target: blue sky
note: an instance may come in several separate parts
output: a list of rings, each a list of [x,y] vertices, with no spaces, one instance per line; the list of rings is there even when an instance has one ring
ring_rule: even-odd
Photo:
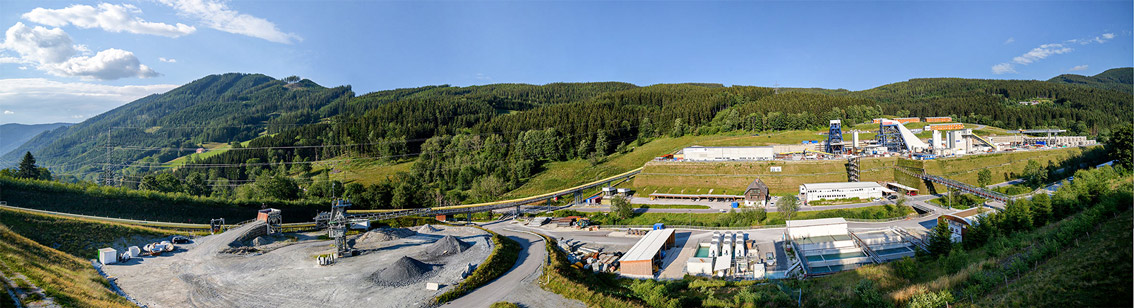
[[[350,84],[358,94],[380,90],[438,84],[534,83],[590,81],[622,81],[642,85],[679,82],[706,82],[740,85],[839,88],[859,90],[920,77],[948,77],[1044,80],[1062,73],[1093,75],[1110,68],[1132,66],[1134,10],[1131,1],[902,2],[898,1],[842,2],[688,2],[410,1],[305,1],[111,0],[104,2],[70,1],[0,1],[0,67],[0,123],[78,122],[142,96],[161,92],[209,74],[250,71],[278,77],[298,75],[328,86]]]

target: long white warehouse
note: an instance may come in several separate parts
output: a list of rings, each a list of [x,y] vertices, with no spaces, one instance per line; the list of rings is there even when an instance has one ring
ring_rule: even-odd
[[[774,158],[775,152],[773,146],[747,147],[709,147],[693,146],[682,149],[682,153],[685,160],[696,161],[741,161],[770,160]]]
[[[892,191],[875,182],[837,182],[835,183],[818,183],[800,184],[799,189],[800,199],[806,202],[818,200],[845,199],[856,198],[865,199],[882,198],[884,193],[888,193]]]

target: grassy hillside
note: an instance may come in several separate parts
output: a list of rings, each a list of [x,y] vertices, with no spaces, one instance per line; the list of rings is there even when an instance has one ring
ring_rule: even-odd
[[[19,273],[27,277],[32,283],[41,288],[59,304],[65,307],[133,307],[134,305],[107,289],[108,282],[96,272],[86,260],[43,245],[20,235],[0,223],[0,269],[6,273]]]
[[[992,172],[994,183],[1020,178],[1029,160],[1033,160],[1046,167],[1050,164],[1054,169],[1067,168],[1062,177],[1070,176],[1074,169],[1088,167],[1101,162],[1105,154],[1100,146],[1087,148],[1068,148],[1038,151],[1029,151],[967,156],[952,158],[923,161],[905,161],[905,163],[924,168],[928,173],[945,177],[972,185],[978,185],[978,171],[987,168]],[[932,192],[935,188],[902,174],[897,174],[897,180],[901,183]]]
[[[111,246],[121,238],[152,238],[184,233],[167,230],[71,218],[65,218],[29,212],[0,208],[0,225],[5,225],[9,229],[39,243],[80,258],[92,259],[96,257],[97,249]],[[145,243],[134,243],[134,245],[140,245]]]

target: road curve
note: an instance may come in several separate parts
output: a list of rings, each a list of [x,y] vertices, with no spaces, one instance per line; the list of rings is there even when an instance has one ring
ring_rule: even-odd
[[[487,307],[496,302],[504,301],[517,292],[527,288],[531,292],[544,292],[546,296],[560,296],[541,289],[533,283],[539,275],[547,257],[546,242],[542,237],[528,233],[512,231],[506,228],[511,225],[507,222],[494,222],[483,226],[520,243],[521,249],[517,262],[506,274],[487,284],[441,307]],[[537,306],[542,303],[521,303],[526,307]],[[556,307],[555,303],[546,303]]]

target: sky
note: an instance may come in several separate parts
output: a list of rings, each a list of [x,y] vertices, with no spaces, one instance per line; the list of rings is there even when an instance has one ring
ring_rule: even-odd
[[[915,78],[942,77],[1045,80],[1063,73],[1093,75],[1110,68],[1134,66],[1134,2],[1130,1],[908,1],[696,1],[297,1],[150,0],[64,1],[0,1],[0,123],[79,122],[149,94],[160,93],[208,75],[231,72],[262,73],[278,78],[297,75],[327,86],[350,85],[358,95],[380,90],[446,84],[459,86],[498,83],[529,83],[619,81],[642,85],[662,83],[697,82],[765,86],[837,88],[860,90]]]

